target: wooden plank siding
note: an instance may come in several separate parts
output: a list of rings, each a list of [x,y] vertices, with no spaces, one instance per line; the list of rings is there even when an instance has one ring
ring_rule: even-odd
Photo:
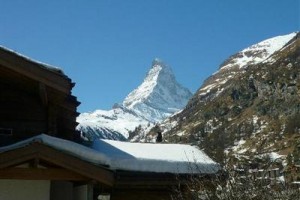
[[[168,187],[176,185],[180,184],[179,183],[179,176],[175,174],[167,173],[144,172],[143,172],[121,171],[117,170],[119,171],[116,171],[116,177],[115,186],[120,189],[141,188],[147,188],[151,187],[152,189],[156,188],[161,189],[167,186]],[[181,179],[180,183],[184,183],[181,181],[184,179]]]
[[[62,138],[72,140],[75,138],[77,122],[76,118],[79,114],[76,109],[80,103],[75,96],[73,96],[71,91],[75,84],[60,70],[48,67],[42,64],[33,61],[20,55],[0,47],[0,146],[5,145],[43,133]],[[8,136],[3,133],[13,132]]]

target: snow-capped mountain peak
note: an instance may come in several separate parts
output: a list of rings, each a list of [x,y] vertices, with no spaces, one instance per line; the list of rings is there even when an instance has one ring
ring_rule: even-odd
[[[131,107],[135,105],[135,104],[143,101],[147,99],[157,85],[160,80],[162,80],[166,79],[174,81],[175,79],[174,75],[172,71],[167,65],[163,63],[163,61],[157,58],[155,58],[152,62],[152,66],[150,70],[148,72],[142,84],[128,95],[123,102],[124,107]]]
[[[162,60],[156,58],[153,60],[151,68],[147,74],[142,84],[136,89],[127,96],[123,102],[123,106],[134,110],[138,113],[142,115],[150,121],[155,122],[159,121],[165,118],[176,111],[183,108],[192,94],[189,90],[181,86],[176,80],[173,72],[171,68],[165,64]]]

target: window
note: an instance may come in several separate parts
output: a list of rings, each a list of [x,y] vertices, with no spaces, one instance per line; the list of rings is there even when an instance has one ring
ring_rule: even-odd
[[[13,130],[13,129],[4,128],[0,128],[0,136],[12,136]]]

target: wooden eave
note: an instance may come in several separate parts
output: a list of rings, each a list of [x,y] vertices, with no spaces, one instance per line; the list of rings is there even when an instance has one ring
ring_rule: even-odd
[[[16,53],[10,51],[1,47],[0,48],[0,65],[23,75],[46,85],[64,93],[69,94],[71,90],[74,85],[69,78],[60,71],[55,69],[52,69],[42,64],[35,62],[24,57]]]
[[[116,170],[115,181],[115,188],[120,189],[129,189],[136,188],[134,189],[150,188],[155,189],[168,188],[180,185],[182,186],[185,185],[190,184],[190,181],[194,178],[205,180],[216,179],[217,176],[220,181],[222,177],[217,175],[218,174],[177,174],[171,173],[149,172],[140,172],[128,171],[118,170],[117,172]]]
[[[165,173],[145,172],[141,172],[121,171],[117,171],[116,174],[115,187],[120,189],[141,188],[167,188],[178,185],[179,184],[186,184],[188,179],[187,179],[185,175],[181,175],[169,173]]]
[[[8,151],[0,153],[0,179],[23,179],[46,180],[61,180],[84,181],[95,181],[100,184],[108,186],[114,186],[114,173],[103,166],[97,166],[93,164],[71,155],[48,146],[42,143],[38,142],[34,142],[26,146],[18,148]],[[32,168],[27,169],[17,168],[15,167],[24,163],[33,162],[37,163],[42,162],[46,162],[59,167],[46,169]]]
[[[1,179],[8,179],[29,180],[53,180],[76,181],[89,182],[90,179],[77,173],[61,168],[40,169],[38,168],[10,168],[6,169],[0,169],[0,175]]]

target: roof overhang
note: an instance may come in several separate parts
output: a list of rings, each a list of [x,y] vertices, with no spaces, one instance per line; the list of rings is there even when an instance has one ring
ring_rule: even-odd
[[[0,47],[0,64],[1,66],[20,74],[21,74],[31,79],[44,84],[64,93],[69,94],[71,89],[75,85],[71,81],[71,79],[64,75],[62,71],[53,67],[32,60],[24,56],[5,48]]]

